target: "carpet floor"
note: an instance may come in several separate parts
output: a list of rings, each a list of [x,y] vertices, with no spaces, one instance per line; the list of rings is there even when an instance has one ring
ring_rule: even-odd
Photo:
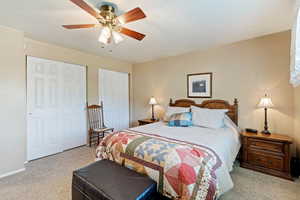
[[[72,171],[93,162],[95,155],[94,149],[86,147],[81,147],[66,152],[31,162],[26,165],[26,171],[6,178],[0,179],[0,200],[71,200],[71,189]],[[223,195],[220,199],[223,200],[300,200],[300,181],[297,180],[293,182],[274,177],[238,167],[231,173],[235,186],[232,190]]]

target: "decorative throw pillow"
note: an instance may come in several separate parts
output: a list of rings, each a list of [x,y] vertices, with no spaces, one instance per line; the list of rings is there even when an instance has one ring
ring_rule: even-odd
[[[192,113],[190,112],[186,112],[184,113],[176,113],[172,115],[171,115],[170,119],[168,123],[168,127],[169,126],[175,127],[173,126],[180,127],[187,127],[192,126]]]
[[[164,121],[166,121],[166,122],[170,120],[171,115],[178,113],[190,112],[190,107],[177,107],[169,106],[167,109],[164,117]]]
[[[192,123],[196,126],[200,126],[210,128],[221,128],[225,126],[224,121],[225,116],[228,111],[227,109],[212,109],[200,108],[195,106],[191,106],[192,113],[193,117]]]

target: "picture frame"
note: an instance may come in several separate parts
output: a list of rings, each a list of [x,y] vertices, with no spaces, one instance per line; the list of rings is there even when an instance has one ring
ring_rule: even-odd
[[[208,72],[206,73],[202,73],[188,74],[187,77],[187,97],[190,98],[212,98],[212,72]]]

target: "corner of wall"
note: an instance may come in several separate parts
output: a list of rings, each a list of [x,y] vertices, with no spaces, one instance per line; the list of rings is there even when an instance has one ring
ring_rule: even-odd
[[[0,139],[1,143],[0,148],[1,155],[0,160],[1,165],[0,172],[0,176],[3,175],[12,173],[24,168],[24,163],[26,160],[26,78],[25,58],[24,49],[24,33],[14,29],[0,26],[0,52],[1,50],[0,58],[2,67],[0,69],[0,96],[1,102],[0,106],[1,130],[4,134],[0,134]]]

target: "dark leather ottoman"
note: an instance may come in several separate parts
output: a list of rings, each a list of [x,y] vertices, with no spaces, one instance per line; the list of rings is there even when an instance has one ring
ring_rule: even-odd
[[[103,161],[98,161],[86,167],[80,169],[73,172],[72,191],[72,200],[148,200],[157,199],[156,186],[157,188],[156,182],[152,180],[148,177],[140,174],[124,167],[111,161],[107,160],[101,160]]]

